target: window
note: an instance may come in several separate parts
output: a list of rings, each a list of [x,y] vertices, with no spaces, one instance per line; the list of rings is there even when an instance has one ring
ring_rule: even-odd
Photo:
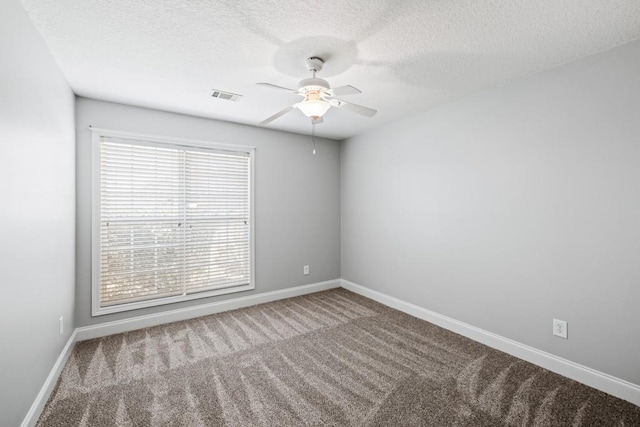
[[[93,281],[93,315],[98,315],[234,292],[254,289],[253,246],[253,148],[187,141],[179,141],[93,129]]]

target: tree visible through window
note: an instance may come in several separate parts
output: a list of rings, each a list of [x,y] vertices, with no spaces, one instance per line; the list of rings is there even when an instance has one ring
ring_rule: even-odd
[[[94,276],[94,314],[99,314],[253,288],[251,175],[252,149],[246,151],[202,146],[188,146],[142,139],[111,136],[96,130],[94,134],[94,167],[98,169],[94,182]]]

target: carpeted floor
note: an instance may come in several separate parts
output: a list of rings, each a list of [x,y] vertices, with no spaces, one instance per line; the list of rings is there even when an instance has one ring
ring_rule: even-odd
[[[640,408],[485,346],[342,289],[337,289],[219,314],[78,343],[40,419],[37,426],[302,426],[640,426]]]

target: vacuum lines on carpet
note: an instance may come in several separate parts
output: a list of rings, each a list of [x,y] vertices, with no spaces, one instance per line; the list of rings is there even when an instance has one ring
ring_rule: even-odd
[[[74,426],[100,427],[108,426],[438,426],[640,426],[640,408],[613,397],[343,289],[337,289],[78,343],[65,367],[37,425],[41,427]]]

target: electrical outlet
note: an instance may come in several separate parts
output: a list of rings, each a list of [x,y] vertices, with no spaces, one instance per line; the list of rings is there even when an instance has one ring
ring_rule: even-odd
[[[310,274],[310,270],[309,265],[305,265],[303,268],[303,271],[304,275],[308,275]]]
[[[62,315],[59,319],[59,334],[62,335],[64,331],[64,319]]]
[[[568,326],[566,321],[555,319],[553,319],[553,335],[564,339],[568,339],[568,332],[567,330]]]

